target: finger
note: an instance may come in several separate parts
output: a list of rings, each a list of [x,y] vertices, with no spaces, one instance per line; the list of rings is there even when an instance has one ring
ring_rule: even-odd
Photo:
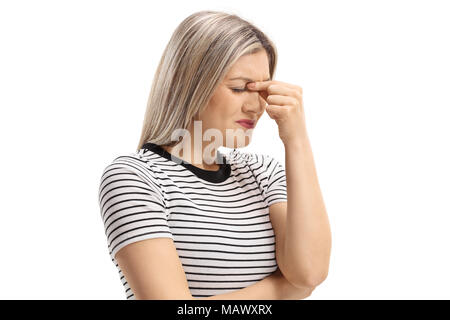
[[[289,89],[288,87],[279,84],[273,85],[274,81],[270,81],[251,82],[247,84],[247,86],[250,90],[251,91],[257,91],[262,98],[267,102],[269,103],[267,100],[269,95],[271,94],[290,95],[294,94],[292,89]]]
[[[303,93],[303,91],[301,87],[293,84],[280,81],[274,81],[273,80],[274,84],[278,84],[283,85],[294,90],[298,92]]]
[[[271,118],[275,120],[281,119],[286,112],[287,106],[285,106],[269,104],[269,105],[266,106],[265,110],[269,116]]]
[[[301,95],[301,93],[300,92],[296,90],[291,88],[284,85],[276,84],[274,84],[267,88],[267,93],[268,91],[269,95],[281,95],[293,97],[299,99]]]
[[[298,104],[298,100],[295,98],[290,96],[278,95],[269,95],[267,101],[268,104],[277,105],[283,105],[281,106],[290,105],[294,105]]]
[[[257,83],[255,82],[249,82],[251,83],[247,83],[246,87],[251,91],[257,91],[262,98],[263,100],[267,102],[267,98],[269,94],[265,89],[256,89],[255,84]]]
[[[247,86],[250,90],[258,91],[262,90],[266,90],[268,86],[274,83],[274,81],[273,80],[270,80],[266,81],[257,81],[248,83]]]
[[[248,83],[247,87],[251,90],[255,90],[257,91],[262,90],[266,90],[268,86],[272,85],[273,84],[277,84],[281,86],[279,87],[287,87],[296,91],[296,92],[300,92],[301,95],[303,92],[302,88],[299,86],[284,82],[276,80],[269,80],[267,81],[257,81]]]

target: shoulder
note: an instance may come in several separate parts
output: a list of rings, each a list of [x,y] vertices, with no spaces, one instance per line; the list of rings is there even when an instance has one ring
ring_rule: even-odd
[[[117,154],[106,164],[101,175],[99,183],[99,198],[101,198],[107,193],[115,189],[123,189],[139,187],[145,187],[147,191],[151,192],[162,199],[164,191],[160,179],[158,167],[152,159],[151,154],[142,149],[137,152],[133,152]]]
[[[136,152],[132,152],[116,154],[110,161],[105,164],[101,177],[101,181],[105,180],[112,175],[123,174],[133,174],[145,180],[152,179],[156,180],[158,171],[157,165],[155,161],[153,161],[152,152],[145,149],[141,149]]]
[[[152,152],[145,149],[141,149],[136,152],[132,152],[116,154],[104,167],[104,171],[114,168],[122,168],[134,171],[142,169],[147,169],[154,170],[156,162],[152,160]]]

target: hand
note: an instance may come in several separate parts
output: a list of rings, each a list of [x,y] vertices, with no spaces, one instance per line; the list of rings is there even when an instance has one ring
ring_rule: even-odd
[[[260,95],[268,104],[265,109],[269,116],[277,122],[280,138],[285,145],[293,141],[303,140],[307,138],[303,107],[302,88],[298,86],[291,84],[273,80],[266,81],[252,82],[247,84],[248,89],[252,91],[258,91]]]
[[[299,288],[293,285],[284,277],[279,268],[273,273],[276,282],[279,289],[280,300],[300,300],[304,299],[309,296],[310,296],[315,287],[309,288],[311,287],[303,287]]]

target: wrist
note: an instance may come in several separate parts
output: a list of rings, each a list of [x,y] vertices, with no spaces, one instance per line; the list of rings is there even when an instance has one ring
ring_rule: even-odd
[[[309,147],[310,141],[309,143],[309,138],[306,132],[305,133],[294,138],[293,138],[286,140],[287,139],[282,140],[283,144],[284,144],[285,148],[302,148]]]
[[[285,151],[289,151],[296,154],[300,152],[302,154],[306,152],[310,152],[311,151],[311,147],[308,139],[298,139],[296,140],[292,140],[288,142],[284,143],[284,147]]]

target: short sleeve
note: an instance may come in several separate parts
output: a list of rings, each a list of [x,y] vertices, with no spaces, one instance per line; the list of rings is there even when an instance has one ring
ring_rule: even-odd
[[[262,167],[264,171],[261,181],[265,203],[269,206],[275,203],[280,202],[287,202],[287,192],[285,170],[283,164],[279,161],[273,157],[268,155],[260,156],[262,163]]]
[[[141,168],[135,167],[121,163],[111,163],[104,171],[100,181],[98,197],[101,216],[103,224],[110,256],[114,260],[117,252],[123,247],[131,243],[147,239],[164,237],[173,239],[173,236],[168,225],[165,209],[164,199],[161,192],[151,179],[151,176]]]

